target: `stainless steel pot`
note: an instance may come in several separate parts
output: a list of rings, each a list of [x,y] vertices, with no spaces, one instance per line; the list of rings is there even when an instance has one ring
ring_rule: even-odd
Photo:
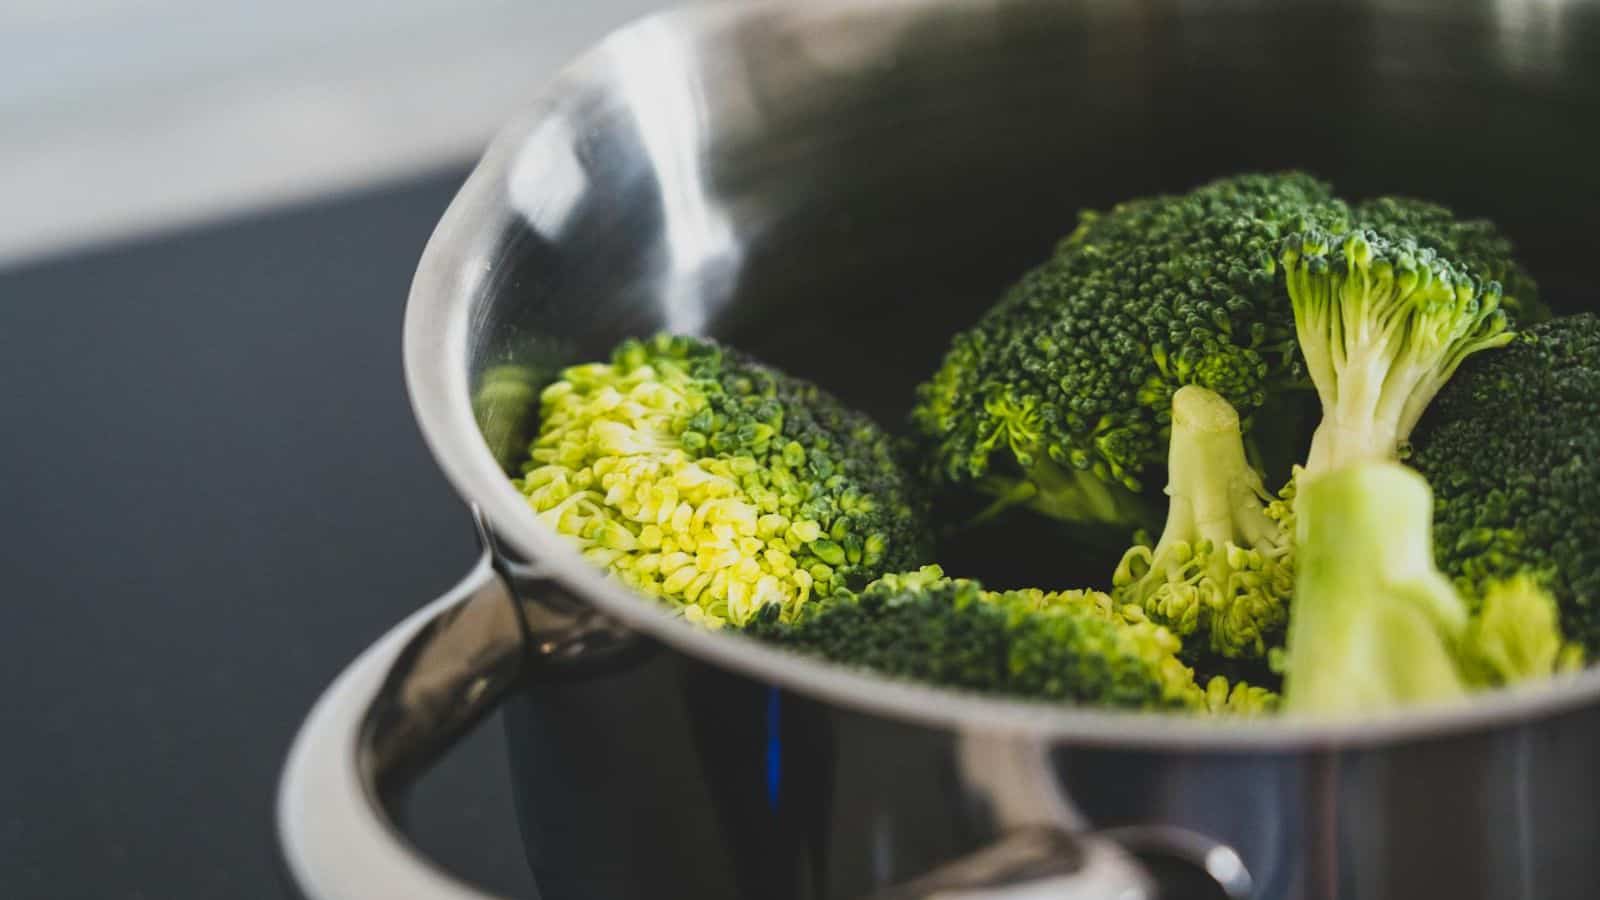
[[[965,896],[961,891],[1062,896],[1588,898],[1600,882],[1600,671],[1550,687],[1345,724],[1287,720],[1225,723],[985,700],[872,678],[687,625],[602,577],[534,519],[481,436],[470,398],[485,368],[533,353],[599,354],[621,336],[661,329],[714,334],[818,381],[890,421],[946,342],[1070,225],[1075,210],[1248,168],[1307,167],[1349,193],[1412,191],[1503,222],[1559,307],[1590,304],[1600,170],[1600,9],[1552,0],[1336,3],[899,0],[895,2],[707,6],[647,19],[615,35],[560,76],[490,149],[426,247],[404,322],[406,373],[418,420],[442,467],[481,518],[485,557],[459,587],[398,626],[343,673],[312,712],[291,753],[280,790],[279,829],[292,877],[314,899],[483,897],[415,855],[388,820],[383,800],[486,709],[504,703],[529,858],[545,898]],[[1058,563],[1072,552],[1038,541],[1009,551]]]

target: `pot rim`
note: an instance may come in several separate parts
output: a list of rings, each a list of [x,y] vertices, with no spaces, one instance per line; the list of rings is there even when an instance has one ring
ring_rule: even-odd
[[[497,135],[442,217],[422,253],[406,306],[403,343],[406,383],[419,429],[441,468],[460,495],[483,510],[497,538],[534,563],[535,569],[622,623],[688,655],[804,695],[861,712],[943,729],[1011,734],[1067,744],[1126,747],[1133,749],[1276,752],[1386,745],[1522,725],[1588,705],[1600,697],[1600,665],[1536,685],[1499,689],[1464,701],[1423,706],[1357,720],[1336,720],[1286,716],[1256,719],[1212,718],[1169,713],[1123,711],[993,697],[884,677],[767,645],[736,632],[713,632],[687,622],[594,568],[562,537],[541,523],[503,472],[480,437],[471,409],[467,362],[477,296],[494,275],[496,231],[484,225],[511,220],[503,188],[523,138],[566,94],[601,76],[610,49],[630,30],[663,26],[709,33],[795,9],[773,0],[669,9],[640,19],[611,34],[549,80],[530,106]],[[873,6],[875,16],[891,9],[973,6],[982,0],[894,0]],[[805,5],[803,16],[830,16],[861,8],[848,0],[823,0]]]

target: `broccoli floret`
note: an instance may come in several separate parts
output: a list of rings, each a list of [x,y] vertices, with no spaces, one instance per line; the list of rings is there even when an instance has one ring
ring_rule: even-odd
[[[1468,627],[1468,611],[1451,584],[1434,566],[1431,543],[1431,499],[1428,485],[1419,475],[1394,462],[1361,462],[1299,482],[1297,506],[1297,578],[1287,639],[1284,705],[1287,711],[1321,714],[1368,713],[1415,702],[1446,699],[1464,695],[1468,687],[1456,654]]]
[[[1491,584],[1479,613],[1470,616],[1467,603],[1433,562],[1432,497],[1427,481],[1415,471],[1388,461],[1364,461],[1300,482],[1297,509],[1297,576],[1285,658],[1284,709],[1313,714],[1371,713],[1413,703],[1453,699],[1478,689],[1548,676],[1581,665],[1581,651],[1564,643],[1554,615],[1554,599],[1529,578]]]
[[[1288,537],[1266,510],[1271,499],[1259,475],[1246,460],[1237,412],[1220,395],[1191,384],[1173,394],[1167,492],[1169,499],[1167,522],[1155,547],[1136,545],[1125,554],[1113,577],[1113,593],[1119,602],[1133,604],[1183,637],[1198,635],[1209,649],[1226,657],[1263,656],[1286,622],[1294,577]]]
[[[1600,653],[1600,317],[1585,314],[1556,319],[1530,328],[1504,349],[1472,358],[1440,393],[1414,434],[1409,462],[1428,478],[1436,494],[1435,543],[1440,565],[1470,599],[1481,596],[1489,582],[1526,573],[1553,593],[1559,604],[1563,630],[1592,654]]]
[[[1095,591],[985,591],[977,581],[946,578],[936,565],[915,572],[886,575],[860,593],[843,595],[810,607],[791,623],[765,612],[750,622],[747,632],[790,648],[891,675],[976,691],[1036,699],[1081,702],[1125,708],[1186,709],[1247,714],[1274,708],[1277,697],[1269,691],[1219,678],[1200,688],[1191,670],[1178,657],[1179,639],[1165,628],[1144,620],[1140,610],[1120,607],[1109,595]]]
[[[1251,716],[1275,712],[1281,704],[1280,695],[1271,689],[1239,680],[1232,680],[1220,675],[1210,677],[1205,686],[1201,702],[1204,710],[1211,713]]]
[[[923,497],[901,467],[892,440],[871,422],[818,388],[703,339],[662,335],[646,341],[626,340],[614,350],[610,362],[571,366],[542,393],[539,429],[517,485],[543,521],[579,543],[585,556],[640,591],[681,607],[686,617],[713,625],[745,623],[758,609],[773,607],[789,619],[811,598],[862,586],[879,575],[926,562],[930,552]]]
[[[1582,668],[1584,657],[1582,646],[1562,640],[1556,601],[1531,575],[1522,574],[1503,581],[1491,582],[1484,591],[1479,610],[1469,624],[1464,640],[1463,655],[1471,667],[1473,680],[1483,684],[1507,684],[1548,677],[1556,673]]]
[[[1499,282],[1477,282],[1455,264],[1408,237],[1396,239],[1365,230],[1336,234],[1314,229],[1289,236],[1281,253],[1299,346],[1324,412],[1313,436],[1305,467],[1310,474],[1328,471],[1362,459],[1395,459],[1426,407],[1464,359],[1480,350],[1504,345],[1512,338],[1500,301]]]
[[[1356,225],[1383,233],[1404,235],[1450,260],[1469,276],[1481,284],[1496,282],[1502,286],[1501,306],[1521,324],[1531,324],[1550,317],[1548,310],[1541,301],[1535,281],[1514,257],[1512,243],[1492,222],[1482,219],[1460,219],[1446,207],[1421,199],[1389,196],[1361,202],[1353,208]]]
[[[1322,399],[1340,402],[1313,456],[1312,471],[1324,468],[1324,454],[1341,452],[1331,433],[1355,427],[1355,438],[1383,445],[1401,439],[1440,381],[1508,312],[1529,323],[1545,316],[1534,281],[1512,256],[1510,241],[1488,221],[1459,219],[1443,206],[1408,198],[1383,197],[1348,207],[1323,183],[1299,172],[1227,177],[1182,195],[1141,198],[1100,213],[1081,212],[1078,228],[1058,245],[1052,258],[1025,276],[972,328],[955,337],[940,369],[921,387],[912,422],[929,446],[933,477],[947,485],[968,486],[997,497],[993,509],[1019,504],[1064,520],[1136,526],[1150,524],[1143,493],[1149,468],[1161,462],[1171,394],[1181,385],[1196,384],[1218,392],[1239,411],[1251,450],[1303,441],[1295,420],[1309,373]],[[1398,289],[1410,290],[1413,278],[1433,275],[1410,302],[1413,315],[1360,303],[1339,312],[1368,318],[1352,333],[1328,333],[1334,323],[1295,310],[1294,291],[1324,297],[1320,275],[1340,282],[1336,300],[1382,274],[1397,265]],[[1325,265],[1327,252],[1370,230],[1388,236],[1354,281]],[[1478,305],[1483,321],[1452,338],[1447,320],[1471,317],[1466,309],[1435,309],[1445,286],[1479,285],[1460,306]],[[1391,380],[1382,371],[1348,370],[1344,352],[1371,366],[1383,349],[1409,355]],[[1381,412],[1399,421],[1359,422],[1360,415],[1390,402],[1406,408]],[[1283,262],[1291,262],[1304,277],[1288,286]],[[1294,234],[1292,260],[1281,260],[1283,238]],[[1384,330],[1391,322],[1415,347]],[[1408,369],[1432,365],[1432,379]],[[1349,377],[1348,386],[1331,384],[1328,376]],[[1363,346],[1362,341],[1388,339],[1384,347]]]
[[[1163,460],[1172,394],[1189,383],[1213,390],[1239,411],[1248,432],[1252,415],[1274,391],[1304,382],[1294,344],[1294,320],[1284,289],[1277,251],[1285,235],[1311,227],[1346,228],[1350,211],[1322,183],[1300,173],[1225,178],[1179,196],[1156,196],[1122,204],[1103,214],[1086,212],[1049,261],[1026,275],[975,327],[955,337],[939,371],[920,389],[912,423],[929,444],[935,477],[945,484],[968,485],[1061,519],[1140,525],[1148,517],[1141,497],[1147,469]]]

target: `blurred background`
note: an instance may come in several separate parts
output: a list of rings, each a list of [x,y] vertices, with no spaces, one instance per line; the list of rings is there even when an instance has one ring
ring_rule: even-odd
[[[565,3],[552,0],[283,0],[271,3],[204,3],[197,0],[9,0],[0,7],[0,191],[10,210],[0,221],[0,262],[12,262],[117,238],[141,236],[257,207],[317,198],[332,190],[368,186],[470,158],[545,74],[608,30],[663,3],[640,0]]]
[[[272,789],[291,735],[318,692],[349,659],[403,614],[451,585],[475,554],[464,509],[437,472],[412,423],[400,372],[400,322],[412,270],[426,238],[485,141],[553,70],[614,27],[659,5],[648,0],[281,0],[271,3],[205,3],[198,0],[8,0],[0,5],[0,486],[0,679],[0,898],[288,898],[271,832]],[[505,784],[504,743],[492,721],[415,791],[409,819],[420,844],[471,880],[513,896],[533,897]]]

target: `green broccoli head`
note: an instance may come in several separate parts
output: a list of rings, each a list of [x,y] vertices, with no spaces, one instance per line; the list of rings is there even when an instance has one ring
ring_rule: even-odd
[[[985,591],[977,581],[947,578],[936,565],[914,572],[886,575],[858,594],[845,594],[812,606],[790,623],[767,611],[753,619],[746,631],[790,648],[887,674],[968,690],[1034,699],[1079,702],[1124,708],[1183,709],[1247,714],[1273,709],[1277,697],[1269,691],[1217,678],[1201,689],[1191,669],[1179,659],[1180,640],[1167,629],[1146,620],[1139,609],[1120,606],[1109,595],[1095,591]]]
[[[1167,522],[1155,546],[1136,545],[1125,554],[1113,577],[1113,593],[1119,602],[1133,604],[1186,639],[1193,634],[1204,641],[1197,646],[1228,657],[1261,657],[1283,631],[1294,581],[1290,541],[1278,521],[1268,514],[1270,500],[1259,475],[1246,460],[1237,412],[1220,395],[1192,384],[1173,394],[1167,492],[1169,500]]]
[[[1501,307],[1520,324],[1531,324],[1550,317],[1548,310],[1541,301],[1536,282],[1514,256],[1512,244],[1496,225],[1488,220],[1459,218],[1448,208],[1421,199],[1388,196],[1364,201],[1354,207],[1354,218],[1357,226],[1387,234],[1404,235],[1449,260],[1480,285],[1495,282],[1502,286]]]
[[[1286,238],[1281,255],[1294,316],[1297,342],[1324,411],[1313,437],[1304,469],[1314,475],[1364,459],[1395,459],[1424,410],[1466,357],[1482,349],[1501,346],[1511,340],[1497,282],[1477,282],[1454,263],[1408,237],[1395,240],[1373,231],[1358,230],[1339,234],[1313,229]]]
[[[1120,205],[1103,214],[1086,212],[1049,261],[1028,274],[973,328],[955,337],[940,369],[920,388],[912,422],[930,448],[938,481],[970,485],[1062,519],[1141,525],[1146,471],[1163,460],[1172,395],[1182,385],[1206,386],[1238,410],[1246,423],[1272,392],[1304,380],[1294,345],[1294,320],[1283,287],[1277,249],[1286,234],[1312,227],[1344,228],[1349,211],[1323,184],[1301,173],[1241,176],[1213,182],[1184,195],[1151,197]]]
[[[861,586],[882,573],[925,563],[930,550],[924,500],[901,466],[891,439],[866,418],[816,387],[703,339],[662,335],[646,341],[629,340],[616,347],[609,362],[570,366],[542,394],[538,433],[517,485],[544,522],[579,543],[585,556],[642,592],[681,607],[687,617],[714,625],[744,623],[758,610],[771,607],[790,619],[811,598]]]
[[[1600,317],[1586,314],[1555,319],[1529,328],[1504,349],[1471,359],[1440,394],[1413,434],[1410,461],[1429,480],[1436,494],[1435,543],[1440,564],[1470,599],[1482,596],[1490,582],[1526,574],[1551,591],[1559,603],[1562,628],[1592,654],[1600,652],[1600,423]]]
[[[1531,276],[1513,259],[1510,241],[1488,221],[1461,219],[1442,206],[1410,198],[1382,197],[1348,207],[1325,184],[1300,173],[1246,175],[1219,180],[1182,195],[1147,197],[1098,213],[1086,212],[1049,261],[1026,275],[977,325],[954,338],[941,367],[921,388],[912,421],[928,447],[936,480],[993,494],[998,506],[1023,505],[1064,520],[1125,525],[1144,525],[1149,511],[1139,495],[1162,458],[1171,395],[1180,386],[1195,384],[1217,392],[1239,411],[1251,447],[1298,444],[1303,438],[1294,417],[1308,373],[1325,401],[1335,394],[1343,406],[1317,446],[1313,471],[1323,467],[1323,454],[1364,451],[1359,443],[1400,440],[1452,366],[1508,314],[1528,323],[1546,316]],[[1408,313],[1390,323],[1395,306],[1351,302],[1336,320],[1303,313],[1291,299],[1298,293],[1339,299],[1396,266],[1399,290],[1427,276]],[[1347,349],[1374,365],[1384,348],[1401,355],[1392,380],[1344,366]],[[1364,240],[1372,257],[1354,274],[1340,256],[1347,238]],[[1437,310],[1444,287],[1470,287],[1471,299]],[[1327,333],[1346,313],[1367,317],[1354,333]],[[1359,417],[1379,413],[1391,417],[1368,426]],[[1467,304],[1483,312],[1474,332]],[[1363,341],[1388,337],[1385,347],[1364,347]],[[1451,336],[1450,324],[1468,325],[1466,334]],[[1328,382],[1347,375],[1353,390]],[[1392,323],[1409,341],[1384,330]]]

